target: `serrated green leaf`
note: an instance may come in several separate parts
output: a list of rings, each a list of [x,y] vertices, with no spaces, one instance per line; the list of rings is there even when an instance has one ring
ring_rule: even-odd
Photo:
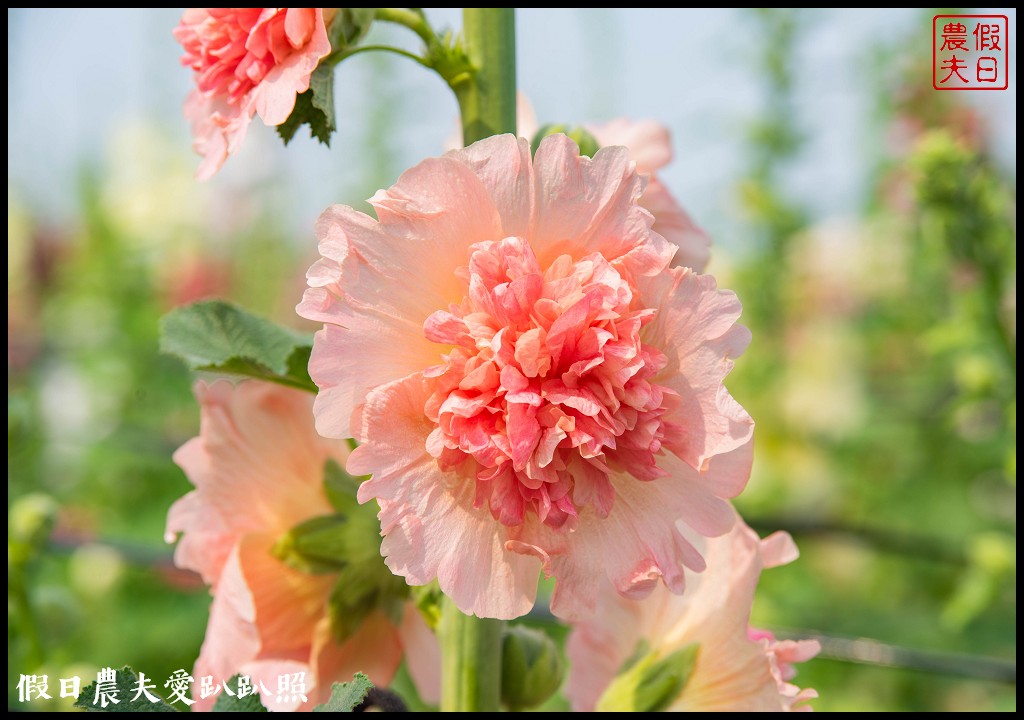
[[[309,339],[224,301],[211,300],[176,308],[161,319],[161,351],[179,357],[193,370],[215,372],[256,378],[314,392],[317,388],[310,378],[306,367],[312,345]]]
[[[293,110],[285,122],[277,126],[277,133],[287,145],[302,125],[309,125],[311,136],[329,146],[331,137],[336,128],[336,119],[334,97],[334,62],[329,56],[321,62],[311,75],[309,89],[297,96]],[[339,8],[327,30],[333,57],[358,43],[366,33],[373,21],[375,8]]]
[[[303,124],[309,125],[311,135],[329,147],[331,136],[336,128],[334,101],[334,67],[329,63],[322,63],[311,75],[309,89],[297,96],[294,109],[286,121],[277,127],[277,131],[286,144],[291,140]]]
[[[331,695],[327,703],[314,707],[313,712],[352,712],[366,697],[373,685],[364,673],[356,673],[351,682],[333,684]]]
[[[258,693],[252,693],[240,699],[237,695],[232,695],[222,691],[218,696],[216,701],[212,709],[213,712],[268,712],[267,708],[261,703]],[[236,674],[224,685],[229,686],[238,687],[240,675]]]
[[[153,703],[142,692],[137,700],[133,699],[137,692],[140,679],[130,667],[125,666],[116,672],[114,687],[109,696],[115,698],[117,702],[108,701],[107,707],[102,707],[96,694],[97,686],[96,682],[90,684],[83,689],[73,706],[92,712],[179,712],[159,697],[152,687],[147,691],[159,699]],[[150,678],[146,678],[146,685],[156,685]]]

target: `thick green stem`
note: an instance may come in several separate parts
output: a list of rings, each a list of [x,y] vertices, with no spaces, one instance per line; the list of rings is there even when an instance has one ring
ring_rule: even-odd
[[[439,630],[442,658],[442,675],[441,712],[477,712],[498,711],[500,707],[503,621],[479,618],[462,614],[450,599],[445,597]]]
[[[462,120],[464,144],[468,145],[478,140],[497,134],[516,132],[516,84],[514,8],[464,8],[463,12],[465,49],[475,71],[452,84],[458,100]]]
[[[514,8],[463,8],[465,48],[473,70],[451,82],[459,103],[465,145],[499,133],[516,133],[516,86]],[[484,712],[500,710],[503,622],[463,615],[450,599],[445,598],[439,631],[442,654],[442,685],[441,710]]]

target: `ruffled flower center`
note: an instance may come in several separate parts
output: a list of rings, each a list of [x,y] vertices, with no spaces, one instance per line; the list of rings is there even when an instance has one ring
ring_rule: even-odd
[[[427,439],[427,449],[445,470],[456,468],[475,477],[477,507],[487,503],[494,517],[507,526],[521,526],[530,510],[551,528],[574,527],[581,507],[590,505],[601,518],[608,515],[616,495],[609,474],[626,471],[641,481],[666,475],[655,462],[666,434],[680,431],[665,419],[674,392],[650,381],[667,363],[664,354],[642,343],[639,330],[654,317],[655,310],[638,306],[634,287],[599,253],[575,260],[563,254],[542,270],[529,243],[518,236],[471,245],[469,264],[456,272],[468,287],[463,302],[432,314],[423,324],[426,338],[452,347],[441,363],[424,372],[437,383],[424,411],[436,427]]]
[[[195,70],[197,86],[201,92],[224,98],[229,105],[239,104],[267,75],[275,66],[284,62],[291,54],[307,45],[312,38],[316,23],[317,8],[206,8],[188,10],[174,33],[185,49],[181,63]]]

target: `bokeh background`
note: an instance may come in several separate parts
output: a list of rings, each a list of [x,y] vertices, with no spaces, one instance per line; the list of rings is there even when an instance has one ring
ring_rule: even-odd
[[[764,574],[754,620],[784,635],[822,637],[824,653],[800,669],[799,684],[819,689],[818,710],[1016,710],[1016,12],[1009,10],[1009,91],[936,93],[931,87],[931,29],[934,10],[879,10],[521,10],[518,16],[519,82],[542,122],[587,122],[625,116],[660,120],[672,131],[677,159],[661,176],[715,241],[710,271],[740,295],[755,340],[727,384],[759,423],[754,477],[737,504],[758,530],[789,529],[804,552],[800,562]],[[366,209],[363,200],[421,158],[439,153],[455,125],[455,99],[438,78],[398,56],[359,55],[336,72],[339,129],[330,149],[300,136],[285,150],[273,131],[255,122],[242,150],[207,184],[192,181],[196,161],[180,109],[191,82],[171,33],[181,10],[8,9],[8,313],[9,707],[17,710],[19,673],[92,679],[100,666],[131,665],[158,679],[192,665],[202,639],[210,596],[194,576],[174,570],[163,534],[165,511],[190,486],[169,457],[198,427],[186,369],[157,351],[157,321],[170,307],[204,297],[225,297],[293,327],[305,270],[316,251],[311,227],[320,210],[338,201]],[[435,25],[460,25],[456,9],[427,9]],[[415,47],[399,28],[375,28],[376,38]],[[69,707],[59,700],[27,709]]]

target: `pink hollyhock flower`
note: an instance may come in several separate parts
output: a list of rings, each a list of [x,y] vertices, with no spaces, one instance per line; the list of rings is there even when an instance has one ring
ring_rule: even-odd
[[[606,123],[586,125],[586,129],[594,136],[600,146],[622,145],[628,148],[639,173],[651,176],[646,189],[640,200],[641,205],[652,213],[655,219],[653,229],[679,248],[671,264],[693,268],[697,272],[703,272],[710,258],[710,237],[693,220],[657,177],[657,172],[672,161],[673,154],[669,132],[663,125],[651,120],[637,121],[621,118]]]
[[[799,554],[789,535],[780,531],[763,540],[739,519],[730,534],[709,540],[693,538],[694,545],[706,545],[707,570],[689,578],[690,586],[684,596],[675,596],[660,588],[644,601],[625,600],[607,588],[600,596],[597,613],[573,627],[567,646],[570,667],[566,692],[576,711],[592,711],[625,662],[635,655],[638,647],[661,658],[692,644],[700,646],[692,672],[680,695],[665,709],[669,711],[770,711],[811,710],[807,705],[797,705],[818,695],[813,689],[801,690],[788,682],[796,674],[791,664],[813,658],[821,648],[816,641],[776,641],[771,634],[749,629],[749,620],[756,587],[762,569],[792,562]]]
[[[309,709],[328,698],[332,682],[349,680],[356,671],[363,671],[377,684],[389,683],[405,652],[411,672],[428,696],[439,688],[437,643],[411,603],[398,627],[382,612],[373,612],[342,645],[333,641],[327,604],[335,576],[306,574],[290,568],[272,554],[271,549],[284,534],[303,521],[334,512],[323,490],[324,464],[329,458],[344,462],[348,453],[344,444],[322,438],[313,430],[312,395],[263,382],[245,382],[237,386],[220,380],[210,385],[198,381],[194,389],[202,411],[201,434],[181,447],[173,457],[197,488],[171,506],[167,524],[168,541],[182,534],[175,553],[175,564],[198,572],[212,587],[213,601],[206,637],[195,667],[197,709],[210,710],[216,697],[199,698],[199,677],[210,676],[220,683],[238,673],[251,676],[275,693],[280,674],[305,672],[307,702],[276,703],[272,697],[263,699],[271,710]]]
[[[435,579],[463,612],[508,619],[526,613],[534,603],[539,570],[558,579],[552,609],[563,617],[593,605],[595,592],[606,576],[621,593],[643,597],[662,578],[673,592],[683,592],[683,565],[700,570],[704,560],[680,530],[683,524],[706,536],[726,533],[734,514],[726,498],[739,494],[749,476],[753,422],[721,384],[749,340],[748,330],[735,324],[741,309],[734,293],[717,290],[714,278],[669,265],[676,248],[650,229],[652,218],[637,202],[645,185],[624,147],[604,148],[591,161],[563,134],[544,139],[533,159],[527,141],[504,134],[424,161],[371,199],[379,221],[342,205],[327,209],[317,224],[322,259],[311,267],[299,315],[326,324],[316,337],[309,370],[320,389],[314,408],[319,433],[331,437],[354,437],[362,444],[348,460],[350,474],[374,476],[360,487],[359,500],[378,499],[387,566],[416,586]]]
[[[185,115],[191,124],[196,152],[204,158],[196,174],[198,180],[206,180],[218,171],[228,156],[238,151],[254,114],[259,114],[266,125],[275,126],[285,122],[293,110],[297,95],[308,90],[311,75],[321,59],[331,52],[326,26],[335,10],[320,8],[188,8],[173,35],[185,48],[181,63],[193,69],[197,87],[185,102]]]

